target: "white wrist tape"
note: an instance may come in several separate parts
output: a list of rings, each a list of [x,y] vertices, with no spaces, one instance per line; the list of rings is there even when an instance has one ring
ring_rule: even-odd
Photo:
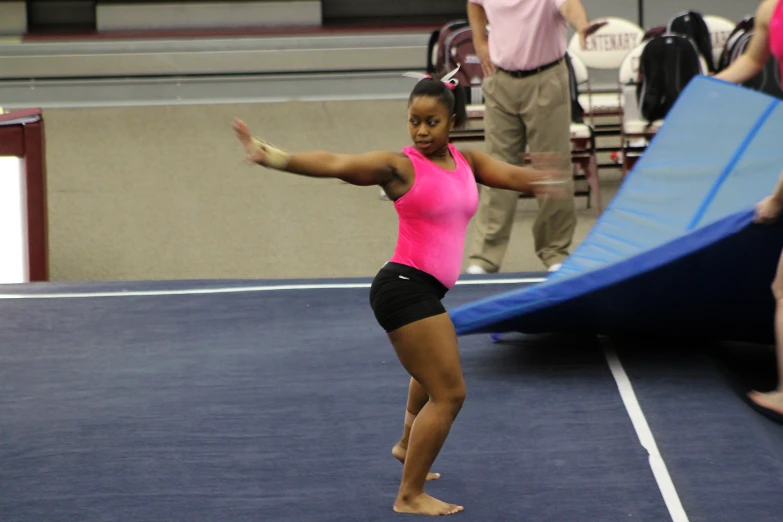
[[[529,184],[533,185],[562,185],[567,183],[567,180],[563,179],[546,179],[544,180],[534,181]]]
[[[262,149],[266,155],[266,160],[262,163],[266,166],[280,170],[285,170],[288,164],[290,154],[255,137],[253,139],[253,144]]]

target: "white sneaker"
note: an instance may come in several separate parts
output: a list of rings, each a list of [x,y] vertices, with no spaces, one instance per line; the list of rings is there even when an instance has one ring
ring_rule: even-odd
[[[548,268],[548,272],[556,272],[560,269],[562,265],[561,263],[557,263],[557,264],[552,265]]]
[[[469,274],[487,274],[487,271],[485,270],[481,267],[477,265],[469,265],[466,271]]]

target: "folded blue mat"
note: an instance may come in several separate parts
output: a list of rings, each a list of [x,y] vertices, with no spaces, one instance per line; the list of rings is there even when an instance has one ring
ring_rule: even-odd
[[[453,309],[450,313],[459,334],[518,331],[528,333],[556,332],[681,334],[765,342],[772,339],[774,302],[769,289],[783,245],[783,225],[757,225],[752,222],[754,205],[773,190],[783,169],[783,111],[779,99],[702,75],[694,79],[682,93],[662,127],[584,241],[563,264],[562,268],[540,284],[504,293]]]

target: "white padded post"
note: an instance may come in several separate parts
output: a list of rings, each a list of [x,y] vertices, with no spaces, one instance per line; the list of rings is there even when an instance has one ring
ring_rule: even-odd
[[[582,49],[579,35],[575,33],[568,44],[568,53],[579,58],[588,68],[605,69],[618,69],[626,55],[642,41],[644,30],[636,24],[624,19],[610,17],[599,20],[608,23],[587,38],[587,49]]]
[[[636,47],[628,53],[621,63],[619,70],[619,81],[620,85],[634,84],[638,82],[640,63],[640,59],[647,42],[644,42]]]

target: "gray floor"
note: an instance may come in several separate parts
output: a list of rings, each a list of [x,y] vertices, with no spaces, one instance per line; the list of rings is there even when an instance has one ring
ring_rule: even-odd
[[[47,149],[51,278],[57,281],[235,278],[355,277],[372,275],[392,254],[396,233],[396,218],[391,203],[379,200],[379,189],[351,187],[335,181],[314,180],[243,165],[242,152],[229,127],[233,117],[243,117],[257,135],[290,150],[322,149],[352,153],[374,150],[398,150],[407,145],[404,100],[343,101],[55,109],[44,110]],[[513,239],[503,271],[528,271],[542,268],[533,251],[531,226],[536,214],[536,202],[522,199],[519,204]],[[580,197],[575,245],[585,237],[599,214]],[[602,171],[604,204],[609,202],[618,186],[617,171]]]

